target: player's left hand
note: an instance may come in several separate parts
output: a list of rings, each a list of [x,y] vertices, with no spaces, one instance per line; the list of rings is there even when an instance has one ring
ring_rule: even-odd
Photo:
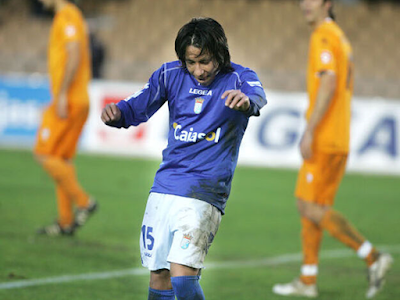
[[[239,90],[226,90],[221,97],[221,99],[225,99],[226,98],[225,102],[225,106],[227,106],[231,109],[241,111],[246,111],[249,109],[250,105],[250,101],[248,96],[243,93]]]
[[[312,157],[312,152],[313,134],[309,130],[305,130],[300,142],[300,151],[303,159],[306,160],[310,160]]]

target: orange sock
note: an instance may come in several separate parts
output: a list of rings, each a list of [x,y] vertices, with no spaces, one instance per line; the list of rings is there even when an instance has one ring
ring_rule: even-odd
[[[369,253],[365,259],[366,262],[368,266],[371,266],[378,258],[380,253],[373,247],[373,248],[370,253]]]
[[[75,202],[78,207],[87,207],[88,203],[89,197],[84,191],[79,184],[76,177],[75,169],[73,165],[60,158],[56,157],[50,157],[45,160],[43,165],[45,169],[65,193],[68,198],[72,201]]]
[[[58,185],[57,186],[56,190],[57,194],[57,198],[58,208],[59,219],[58,221],[60,226],[63,227],[71,226],[72,225],[74,220],[72,203],[63,189]]]
[[[321,227],[326,230],[334,237],[346,245],[357,251],[364,242],[365,238],[358,232],[346,218],[336,211],[330,208],[325,214],[320,224]]]
[[[305,217],[301,218],[302,228],[302,237],[303,259],[303,264],[301,270],[301,274],[300,279],[303,283],[308,284],[315,284],[317,279],[318,267],[318,255],[321,242],[323,234],[323,230],[317,225]]]
[[[89,204],[89,196],[82,188],[79,183],[77,179],[75,167],[73,164],[68,163],[69,170],[70,174],[70,180],[73,181],[73,185],[76,186],[76,196],[74,200],[76,204],[79,208],[84,208],[88,206]]]

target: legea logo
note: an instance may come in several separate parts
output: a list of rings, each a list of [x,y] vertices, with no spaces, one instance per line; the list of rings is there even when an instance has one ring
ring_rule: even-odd
[[[204,140],[212,142],[218,143],[221,135],[221,127],[217,128],[215,132],[214,131],[206,133],[194,131],[193,127],[192,127],[188,130],[182,130],[182,125],[176,124],[178,123],[173,123],[174,132],[174,136],[176,140],[179,140],[185,142],[196,142],[200,140]]]

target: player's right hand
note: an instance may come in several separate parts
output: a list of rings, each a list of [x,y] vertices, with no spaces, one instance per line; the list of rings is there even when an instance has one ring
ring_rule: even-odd
[[[305,132],[304,132],[300,142],[300,151],[301,155],[304,160],[310,160],[312,157],[313,153],[312,149],[313,139],[313,135],[309,130],[305,130]]]
[[[67,119],[68,117],[68,102],[66,93],[60,93],[57,98],[56,104],[57,102],[56,108],[57,116],[61,119]]]
[[[121,112],[119,108],[117,107],[115,103],[109,103],[111,104],[107,104],[103,109],[101,115],[101,120],[106,124],[110,124],[116,122],[118,122],[121,118]]]

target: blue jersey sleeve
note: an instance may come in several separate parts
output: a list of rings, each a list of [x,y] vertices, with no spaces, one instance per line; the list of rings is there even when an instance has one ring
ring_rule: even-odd
[[[163,67],[154,72],[150,78],[148,83],[145,85],[143,89],[128,97],[124,100],[120,101],[117,105],[121,112],[121,119],[111,126],[128,128],[130,126],[136,126],[148,120],[167,100],[166,89],[166,79],[163,65]]]
[[[256,73],[250,69],[246,69],[240,76],[241,86],[240,90],[249,97],[250,101],[250,106],[248,110],[244,112],[246,116],[250,117],[251,116],[260,116],[260,109],[267,104],[267,101],[265,93],[261,83]]]

